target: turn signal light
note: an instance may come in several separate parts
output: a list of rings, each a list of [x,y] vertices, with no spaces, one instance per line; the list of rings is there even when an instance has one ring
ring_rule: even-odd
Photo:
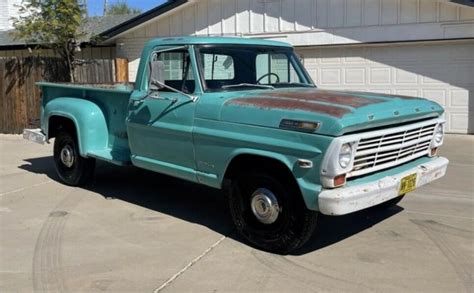
[[[344,185],[346,182],[346,176],[344,173],[343,175],[339,175],[335,177],[334,178],[334,187],[338,187]]]
[[[438,148],[432,148],[430,153],[430,157],[431,155],[432,157],[437,155]]]

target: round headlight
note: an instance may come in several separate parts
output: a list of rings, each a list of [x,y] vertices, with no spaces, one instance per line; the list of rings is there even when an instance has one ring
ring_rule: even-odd
[[[343,168],[347,168],[351,162],[352,160],[352,149],[350,144],[347,143],[342,145],[340,150],[339,157],[339,165]]]
[[[439,124],[435,130],[434,135],[434,141],[436,144],[440,144],[442,142],[444,133],[443,132],[443,125],[441,124]]]

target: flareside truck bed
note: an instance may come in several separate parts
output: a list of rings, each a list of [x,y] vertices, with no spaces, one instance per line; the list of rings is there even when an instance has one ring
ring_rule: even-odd
[[[98,119],[97,116],[103,115],[100,119],[105,122],[107,132],[103,132],[104,129],[89,129],[89,131],[94,131],[101,132],[97,141],[89,141],[87,145],[95,145],[92,148],[88,147],[87,151],[84,155],[107,161],[119,165],[126,165],[130,164],[130,150],[128,140],[126,125],[127,110],[130,96],[133,89],[133,84],[116,83],[112,84],[89,84],[67,83],[56,83],[40,82],[36,84],[42,89],[42,116],[41,126],[44,133],[48,131],[48,117],[44,117],[43,113],[47,112],[51,115],[55,112],[45,111],[45,107],[54,107],[54,104],[59,104],[56,111],[62,111],[64,116],[75,112],[78,108],[91,107],[96,110],[91,112],[92,117],[87,117],[84,119]],[[99,124],[85,125],[83,127],[105,127]],[[82,125],[76,125],[78,129]]]

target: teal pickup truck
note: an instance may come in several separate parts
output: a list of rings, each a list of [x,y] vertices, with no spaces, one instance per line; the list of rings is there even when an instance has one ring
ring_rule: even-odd
[[[444,136],[443,108],[427,99],[359,92],[329,91],[316,88],[291,46],[285,43],[265,40],[234,38],[177,37],[153,39],[144,46],[135,84],[109,84],[87,85],[39,82],[42,91],[41,129],[24,131],[24,138],[43,143],[54,137],[54,160],[58,175],[65,184],[75,186],[85,184],[93,175],[96,159],[119,165],[132,165],[227,191],[231,214],[238,232],[252,244],[262,249],[279,253],[287,253],[302,246],[314,231],[318,213],[329,215],[343,215],[377,205],[386,206],[395,204],[407,193],[444,175],[449,161],[437,155]]]

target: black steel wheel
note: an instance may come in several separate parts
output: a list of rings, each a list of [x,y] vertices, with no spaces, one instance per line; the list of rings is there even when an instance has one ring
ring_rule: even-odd
[[[61,131],[55,139],[54,146],[54,160],[57,174],[64,183],[71,186],[80,186],[86,184],[93,176],[95,165],[95,159],[80,157],[79,149],[76,136],[67,131]]]
[[[283,176],[271,175],[266,172],[251,172],[247,174],[242,174],[232,181],[232,185],[229,196],[230,209],[235,226],[241,235],[253,245],[264,250],[282,254],[286,254],[304,245],[315,230],[318,213],[307,209],[297,185]]]

